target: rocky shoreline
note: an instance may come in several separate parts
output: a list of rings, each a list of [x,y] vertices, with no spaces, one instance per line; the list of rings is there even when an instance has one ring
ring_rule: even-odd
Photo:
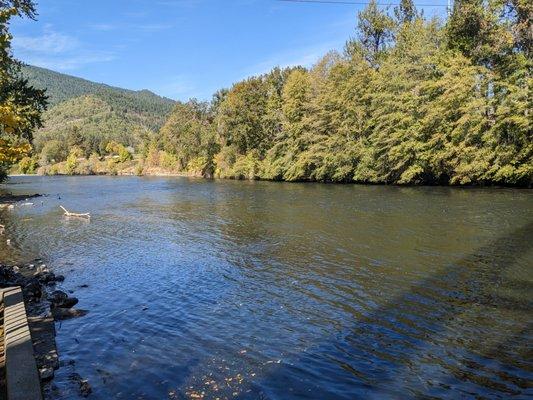
[[[56,289],[56,284],[65,280],[64,276],[54,274],[40,259],[36,259],[31,263],[20,265],[12,265],[0,264],[0,287],[20,286],[22,290],[31,333],[36,361],[44,393],[50,392],[55,370],[59,368],[60,364],[55,342],[55,327],[54,322],[86,315],[87,311],[73,308],[78,303],[78,299],[61,290]],[[91,388],[87,381],[79,377],[80,395],[87,397],[91,392]]]

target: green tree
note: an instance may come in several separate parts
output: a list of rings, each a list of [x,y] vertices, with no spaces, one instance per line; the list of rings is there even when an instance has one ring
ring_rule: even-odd
[[[412,21],[419,17],[418,12],[414,3],[412,0],[401,0],[399,5],[394,9],[394,14],[397,21],[401,24],[414,22]]]
[[[46,165],[51,163],[55,163],[63,161],[67,158],[68,154],[68,148],[64,144],[64,143],[58,140],[51,140],[46,142],[41,151],[40,161],[42,165]]]
[[[178,160],[180,169],[185,170],[192,159],[202,156],[211,159],[218,149],[215,145],[216,143],[214,129],[210,119],[210,112],[208,103],[201,103],[191,99],[188,103],[177,103],[169,118],[160,131],[162,147],[167,151],[176,156]]]
[[[70,151],[65,163],[65,173],[71,175],[75,173],[77,168],[79,164],[78,159],[82,157],[83,156],[83,152],[80,148],[76,147],[73,147]]]
[[[264,128],[263,121],[267,105],[267,86],[264,81],[263,77],[257,77],[235,84],[227,94],[224,100],[219,106],[216,121],[218,134],[223,145],[234,146],[240,154],[245,154],[248,150],[257,149],[261,155],[270,147],[273,138],[268,135]]]
[[[37,160],[34,159],[36,158],[26,156],[20,160],[18,164],[19,170],[22,174],[34,174],[38,166]]]
[[[309,133],[308,118],[311,111],[310,107],[312,95],[311,90],[311,79],[307,71],[298,69],[291,72],[284,85],[282,96],[282,104],[283,122],[282,133],[275,144],[266,156],[264,176],[270,179],[303,180],[309,177],[309,166],[300,156],[307,148],[306,134]]]
[[[107,144],[105,149],[107,153],[117,156],[116,160],[118,163],[122,163],[133,159],[132,155],[125,146],[121,144],[114,141],[112,141]],[[74,147],[77,148],[79,147]]]
[[[393,34],[395,25],[394,20],[388,15],[386,11],[379,9],[376,0],[371,0],[369,4],[358,14],[357,30],[359,39],[355,47],[360,49],[367,60],[374,68],[378,67],[387,49],[391,46],[394,36]]]

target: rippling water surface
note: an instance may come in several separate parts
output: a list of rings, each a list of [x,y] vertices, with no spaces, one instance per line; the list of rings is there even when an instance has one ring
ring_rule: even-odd
[[[41,256],[58,273],[66,275],[63,290],[73,290],[87,316],[57,324],[57,341],[63,366],[56,373],[52,399],[76,399],[76,386],[67,378],[74,372],[88,379],[93,389],[92,399],[176,399],[197,398],[282,399],[533,398],[532,304],[533,298],[533,199],[531,191],[502,189],[402,188],[397,187],[193,180],[182,178],[95,177],[17,177],[2,188],[18,193],[43,193],[45,197],[34,199],[35,207],[23,206],[0,212],[13,246],[0,245],[3,259]],[[59,203],[74,211],[92,213],[92,221],[63,218]]]

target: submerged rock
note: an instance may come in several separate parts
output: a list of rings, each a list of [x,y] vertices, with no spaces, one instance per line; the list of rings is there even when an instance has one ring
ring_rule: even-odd
[[[56,290],[50,294],[48,298],[51,303],[52,309],[57,307],[62,308],[70,308],[78,303],[78,299],[74,297],[69,297],[68,294],[60,290]]]
[[[66,359],[68,360],[63,360],[59,362],[60,366],[63,367],[67,366],[71,366],[75,365],[75,360],[73,359]]]
[[[62,301],[62,302],[55,304],[56,307],[63,308],[71,308],[77,304],[78,303],[78,299],[75,297],[69,297]]]
[[[92,392],[92,388],[88,382],[87,380],[83,380],[80,382],[80,386],[79,391],[80,389],[80,395],[84,397],[88,397]]]
[[[82,310],[71,308],[63,308],[57,307],[52,309],[52,314],[55,320],[64,320],[83,316],[87,314],[89,312],[86,310]]]
[[[69,380],[79,385],[79,394],[83,397],[88,397],[92,392],[92,388],[87,379],[83,379],[78,373],[71,373],[69,376]]]

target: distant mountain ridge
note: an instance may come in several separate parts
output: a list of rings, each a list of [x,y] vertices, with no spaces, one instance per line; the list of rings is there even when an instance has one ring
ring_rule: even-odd
[[[71,98],[89,94],[104,93],[119,93],[125,96],[129,96],[155,100],[165,104],[174,104],[175,101],[158,95],[146,89],[136,91],[112,86],[102,83],[95,82],[43,68],[29,65],[24,65],[22,68],[23,75],[28,78],[31,84],[38,88],[47,89],[50,105],[54,105]]]
[[[139,137],[139,132],[158,131],[163,124],[174,107],[175,101],[158,95],[148,90],[135,91],[111,86],[68,75],[43,68],[25,65],[22,72],[32,85],[38,88],[46,89],[49,100],[49,108],[44,117],[44,127],[35,133],[35,145],[37,152],[50,140],[67,140],[73,131],[87,139],[85,143],[95,143],[88,151],[96,151],[101,144],[113,139],[127,145],[134,145],[138,143]]]

